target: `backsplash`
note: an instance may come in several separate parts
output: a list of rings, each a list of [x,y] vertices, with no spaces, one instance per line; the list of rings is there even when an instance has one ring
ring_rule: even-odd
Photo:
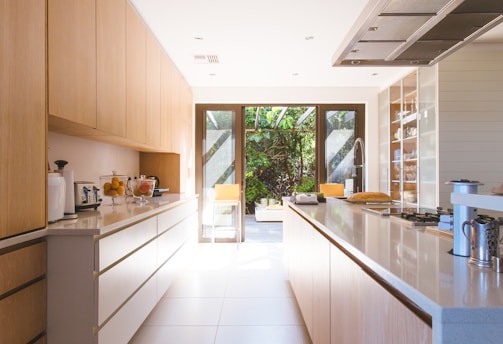
[[[74,170],[74,177],[75,181],[82,181],[99,182],[99,176],[104,175],[110,175],[114,169],[119,174],[131,176],[138,176],[139,172],[139,152],[130,149],[108,144],[65,135],[49,131],[48,136],[48,160],[51,170],[58,169],[54,162],[56,160],[65,160],[69,162],[64,169]]]

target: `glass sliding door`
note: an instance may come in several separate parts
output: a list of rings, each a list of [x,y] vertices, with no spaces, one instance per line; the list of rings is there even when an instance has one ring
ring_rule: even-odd
[[[197,105],[196,110],[196,136],[197,144],[196,155],[202,159],[201,164],[196,164],[196,189],[200,197],[200,230],[199,241],[204,242],[210,239],[213,220],[213,213],[212,202],[214,198],[214,190],[215,184],[241,184],[241,199],[243,192],[242,173],[243,169],[242,160],[242,121],[241,110],[239,106],[225,106]],[[222,237],[217,237],[217,241],[235,241],[236,239],[233,232],[219,232]],[[241,240],[245,238],[243,229]]]
[[[323,117],[319,120],[320,126],[318,132],[318,141],[319,153],[318,157],[319,171],[319,183],[334,183],[345,184],[345,186],[354,192],[364,191],[365,161],[364,153],[365,111],[365,107],[361,104],[344,104],[340,105],[320,105],[320,116]],[[358,144],[354,145],[357,140]]]

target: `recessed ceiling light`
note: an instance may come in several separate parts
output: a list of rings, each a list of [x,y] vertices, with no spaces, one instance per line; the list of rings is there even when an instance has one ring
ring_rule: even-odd
[[[297,76],[300,74],[296,72],[295,72],[291,74],[293,75],[291,76]]]
[[[372,76],[377,76],[378,74],[379,73],[375,72],[370,75]]]
[[[216,73],[211,73],[208,75],[212,77],[216,76]]]
[[[313,40],[314,38],[314,36],[307,36],[306,35],[305,40]]]
[[[373,31],[371,32],[376,31],[378,30],[378,27],[374,27],[376,26],[372,27],[369,27],[368,31]]]
[[[362,61],[356,60],[352,60],[351,63],[353,65],[359,65],[361,62]]]
[[[198,40],[202,41],[203,39],[203,37],[201,36],[196,36],[195,35],[194,40]]]
[[[359,49],[353,49],[349,52],[354,53],[360,52],[359,51]]]

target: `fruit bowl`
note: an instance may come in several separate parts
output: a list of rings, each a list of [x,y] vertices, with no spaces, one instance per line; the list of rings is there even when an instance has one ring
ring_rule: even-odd
[[[112,205],[116,205],[120,204],[120,199],[125,198],[120,196],[125,196],[128,177],[124,175],[116,175],[115,173],[111,175],[100,176],[100,182],[103,200],[110,199]]]
[[[154,190],[156,181],[154,179],[142,178],[142,177],[134,182],[133,191],[133,196],[137,201],[138,202],[147,202],[146,197],[152,197],[153,195]]]

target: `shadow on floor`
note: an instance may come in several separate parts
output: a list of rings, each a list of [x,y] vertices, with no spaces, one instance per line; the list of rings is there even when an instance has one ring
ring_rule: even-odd
[[[257,222],[254,215],[245,215],[245,242],[250,243],[266,243],[283,242],[283,222]]]

